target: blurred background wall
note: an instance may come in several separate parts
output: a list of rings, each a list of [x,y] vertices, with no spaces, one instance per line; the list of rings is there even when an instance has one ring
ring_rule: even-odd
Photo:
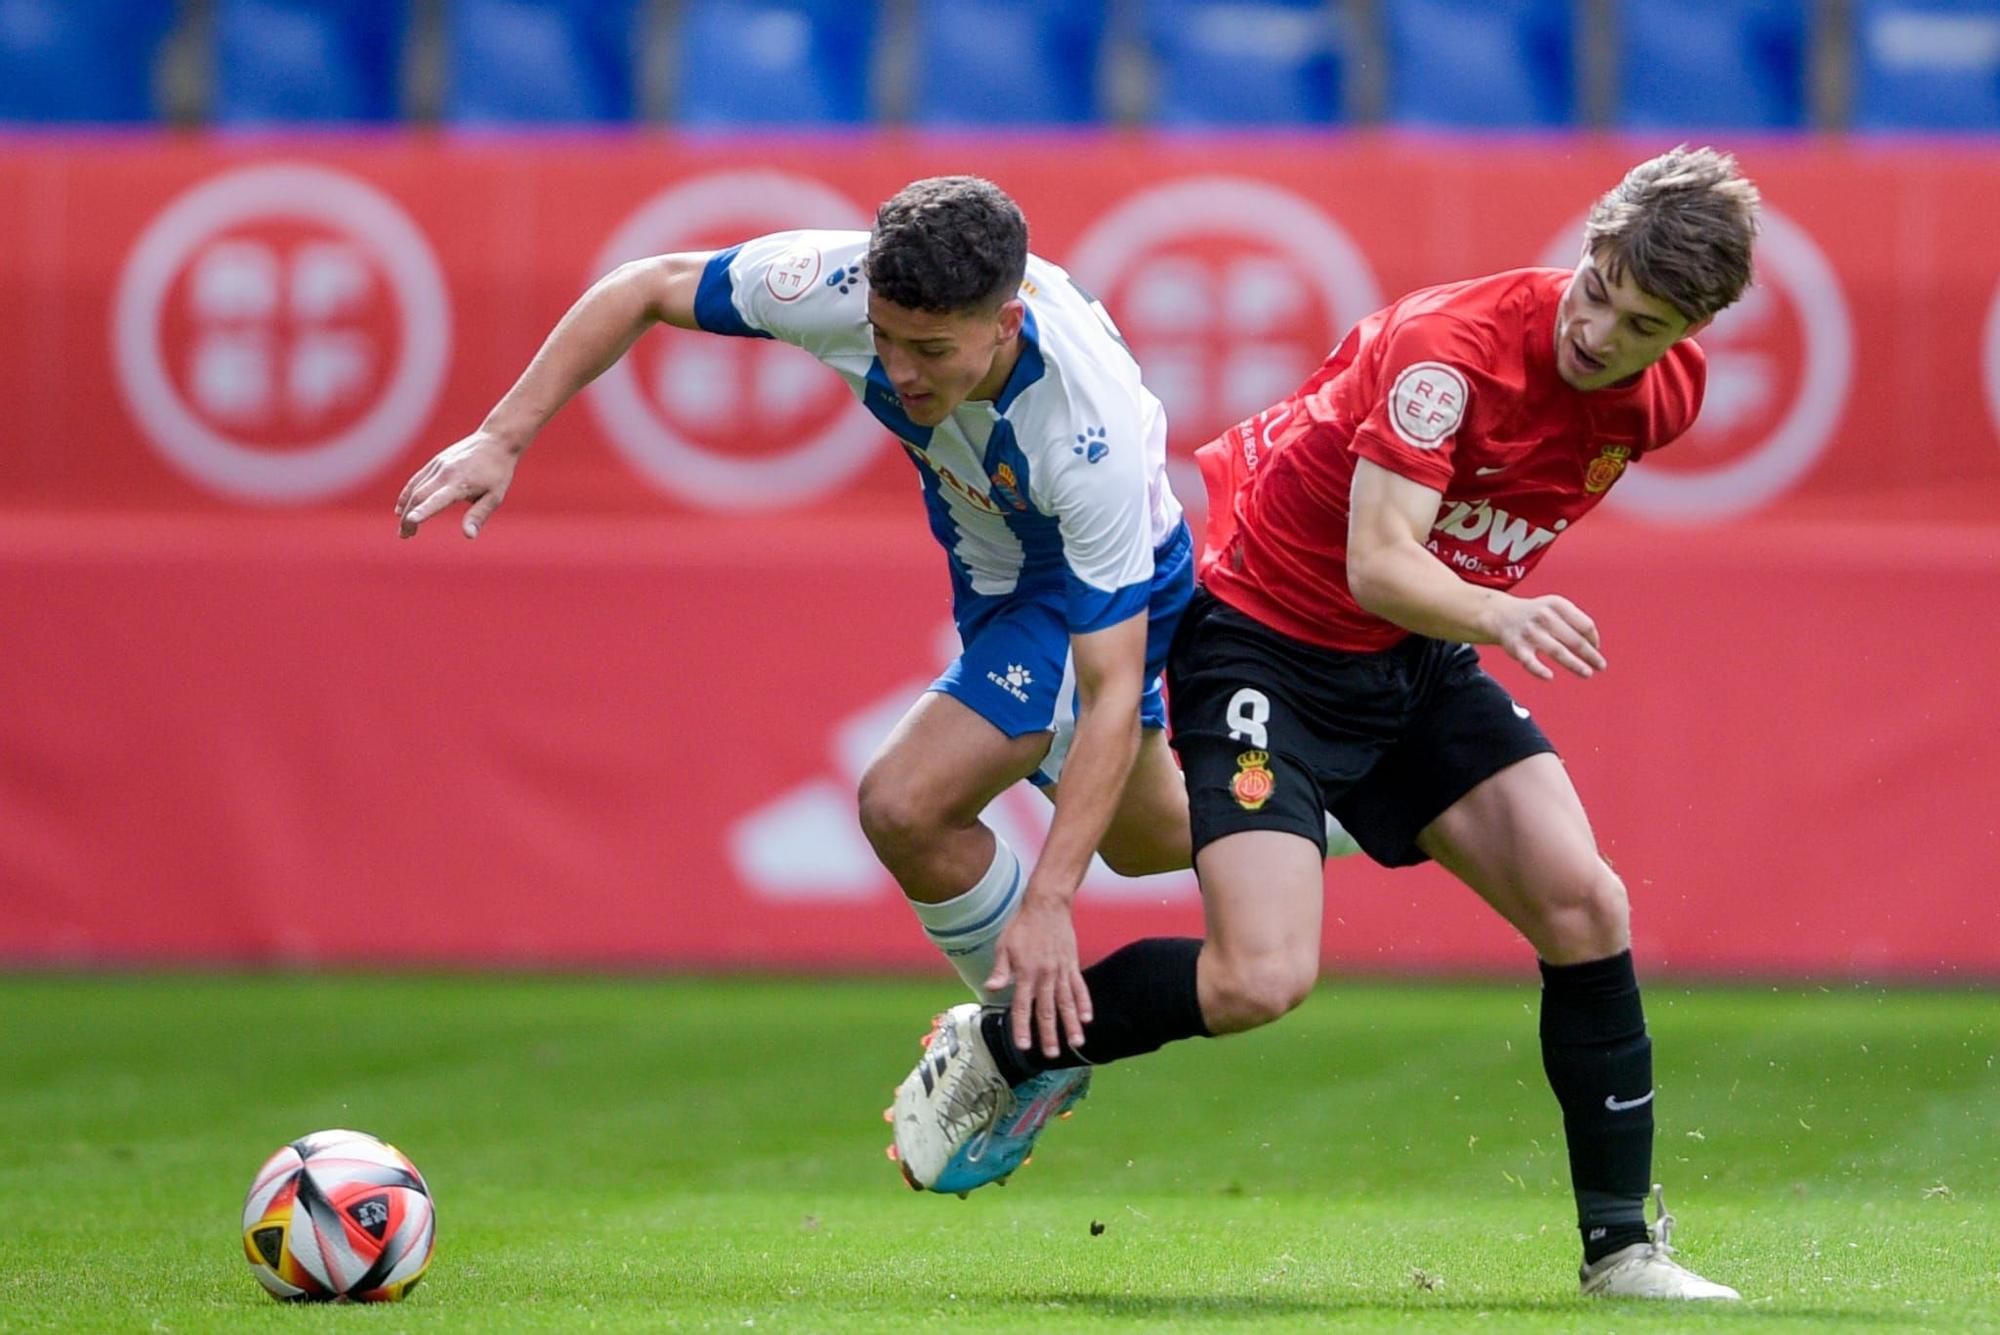
[[[2000,4],[1989,0],[1338,0],[895,0],[879,5],[798,0],[0,0],[0,960],[31,964],[347,962],[841,968],[927,965],[933,958],[854,826],[852,787],[872,745],[952,652],[944,575],[901,450],[806,355],[764,343],[656,331],[544,433],[497,522],[472,546],[447,526],[397,544],[389,507],[411,470],[476,424],[583,287],[624,259],[800,226],[867,227],[876,202],[919,175],[989,174],[1021,199],[1038,249],[1106,299],[1168,410],[1181,495],[1201,518],[1193,447],[1294,387],[1356,319],[1407,289],[1513,265],[1573,263],[1583,210],[1633,162],[1683,139],[1734,149],[1769,202],[1757,288],[1709,331],[1710,395],[1698,429],[1627,477],[1531,585],[1570,595],[1604,627],[1611,673],[1547,686],[1495,667],[1562,745],[1607,849],[1634,892],[1637,946],[1658,968],[1697,972],[2000,977],[2000,914],[1986,888],[2000,845],[1995,606],[2000,587]],[[1526,952],[1446,877],[1332,865],[1325,954],[1344,970],[1480,970]],[[1087,954],[1141,932],[1200,930],[1191,877],[1124,880],[1098,869],[1079,917]],[[1047,813],[1029,791],[1004,796],[992,819],[1032,847]]]

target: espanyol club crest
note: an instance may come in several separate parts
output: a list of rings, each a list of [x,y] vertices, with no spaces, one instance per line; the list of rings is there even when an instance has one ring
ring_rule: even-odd
[[[1015,510],[1024,512],[1029,508],[1019,489],[1017,476],[1009,464],[1001,463],[990,478],[994,490],[1005,502]]]
[[[1249,750],[1237,756],[1238,773],[1231,780],[1231,794],[1244,810],[1257,811],[1268,801],[1275,788],[1275,776],[1268,766],[1269,754],[1261,750]]]

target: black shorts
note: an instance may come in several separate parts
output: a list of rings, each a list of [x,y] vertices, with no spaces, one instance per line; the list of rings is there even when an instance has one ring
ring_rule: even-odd
[[[1335,815],[1372,859],[1386,866],[1409,866],[1428,860],[1416,843],[1421,831],[1480,782],[1523,758],[1555,750],[1545,734],[1483,668],[1471,646],[1413,635],[1387,649],[1373,653],[1336,651],[1295,640],[1197,590],[1175,637],[1167,666],[1171,735],[1187,779],[1195,851],[1226,835],[1253,829],[1299,833],[1325,850],[1324,812]]]

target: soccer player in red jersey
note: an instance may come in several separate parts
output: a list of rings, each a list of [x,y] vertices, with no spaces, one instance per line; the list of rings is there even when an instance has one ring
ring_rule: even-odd
[[[1663,1204],[1656,1233],[1645,1222],[1654,1130],[1651,1050],[1631,956],[1626,888],[1599,852],[1582,805],[1548,738],[1482,667],[1473,645],[1494,644],[1535,677],[1606,670],[1596,622],[1565,597],[1508,592],[1632,465],[1686,431],[1701,405],[1705,358],[1693,338],[1748,285],[1759,197],[1728,154],[1680,148],[1637,166],[1592,209],[1576,270],[1524,269],[1417,291],[1363,321],[1298,392],[1201,451],[1214,496],[1201,588],[1182,621],[1169,658],[1170,720],[1187,781],[1207,940],[1134,942],[1084,972],[1092,1013],[1079,1045],[1032,1049],[1027,1031],[990,1012],[980,1030],[999,1074],[1137,1055],[1179,1038],[1241,1031],[1273,1021],[1302,1002],[1317,979],[1321,933],[1325,812],[1332,812],[1374,860],[1393,867],[1435,860],[1478,893],[1534,946],[1541,960],[1543,1065],[1562,1110],[1583,1245],[1582,1292],[1613,1297],[1737,1298],[1671,1260]]]

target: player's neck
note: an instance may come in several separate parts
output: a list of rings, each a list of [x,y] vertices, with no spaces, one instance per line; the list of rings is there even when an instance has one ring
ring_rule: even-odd
[[[1017,334],[1000,348],[988,373],[966,396],[970,401],[990,401],[997,400],[1009,380],[1022,352],[1022,338]]]

